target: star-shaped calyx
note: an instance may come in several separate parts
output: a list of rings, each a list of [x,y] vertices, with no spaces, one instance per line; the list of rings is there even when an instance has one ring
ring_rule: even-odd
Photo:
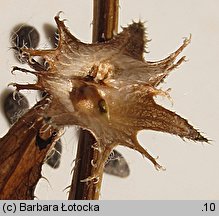
[[[160,106],[153,100],[156,95],[169,96],[167,92],[157,89],[157,87],[169,73],[185,60],[184,56],[177,61],[175,60],[181,52],[190,42],[190,38],[185,39],[180,47],[166,58],[159,61],[151,62],[144,60],[143,56],[148,40],[146,36],[144,24],[141,22],[135,22],[123,29],[121,33],[115,36],[112,40],[100,43],[86,44],[80,41],[69,32],[64,23],[58,16],[54,17],[58,27],[59,38],[58,47],[53,50],[37,50],[24,48],[20,49],[20,54],[35,71],[28,71],[24,69],[14,68],[26,72],[30,72],[36,75],[38,79],[36,83],[26,85],[14,84],[18,90],[25,89],[34,89],[46,91],[49,96],[49,106],[44,110],[45,119],[50,118],[51,123],[58,125],[77,125],[90,131],[95,137],[97,142],[93,147],[102,153],[102,162],[95,165],[98,171],[102,167],[109,154],[114,147],[118,145],[122,145],[136,150],[149,159],[158,170],[162,168],[158,163],[137,141],[137,135],[138,131],[145,129],[165,132],[196,141],[206,142],[209,141],[205,138],[184,119],[175,113]],[[45,63],[44,65],[39,64],[33,57],[42,57]]]

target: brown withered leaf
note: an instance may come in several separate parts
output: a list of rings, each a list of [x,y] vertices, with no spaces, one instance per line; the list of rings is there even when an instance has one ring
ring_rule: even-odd
[[[0,158],[0,199],[34,199],[34,190],[36,185],[38,181],[41,177],[41,168],[45,158],[48,152],[51,148],[53,143],[60,137],[61,130],[52,128],[50,125],[46,124],[43,118],[43,113],[45,109],[46,111],[47,97],[37,104],[20,118],[11,128],[5,136],[0,139],[0,147],[1,151]]]
[[[143,59],[143,54],[148,43],[143,22],[134,23],[123,29],[123,31],[111,40],[101,43],[86,44],[80,41],[69,32],[64,23],[57,15],[55,19],[58,27],[59,39],[58,47],[53,50],[38,50],[23,48],[20,49],[20,54],[22,58],[26,58],[27,62],[35,71],[29,71],[25,69],[14,68],[26,72],[34,73],[38,79],[36,83],[27,85],[15,84],[17,90],[28,89],[33,89],[46,91],[50,95],[51,99],[44,117],[51,118],[51,122],[57,125],[77,125],[90,131],[94,136],[97,142],[93,147],[102,153],[102,159],[92,163],[96,170],[95,175],[89,177],[84,181],[98,177],[110,153],[115,146],[122,145],[136,150],[149,159],[158,170],[163,168],[137,141],[137,132],[144,129],[159,131],[165,132],[196,141],[207,142],[208,140],[189,124],[187,120],[157,104],[154,100],[154,96],[161,95],[169,97],[168,93],[156,88],[171,71],[181,64],[185,59],[185,55],[176,61],[177,57],[190,42],[190,38],[185,39],[180,47],[166,58],[162,60],[154,62],[150,62]],[[42,58],[47,62],[48,67],[45,72],[34,59],[35,55]]]

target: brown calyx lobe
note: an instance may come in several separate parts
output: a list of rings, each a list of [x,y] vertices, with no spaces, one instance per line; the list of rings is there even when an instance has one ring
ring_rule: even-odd
[[[58,16],[55,19],[57,23],[59,32],[59,42],[58,47],[54,50],[43,50],[21,49],[21,52],[26,54],[31,58],[35,56],[40,56],[46,60],[49,66],[47,70],[36,74],[39,80],[35,86],[38,90],[39,86],[51,95],[51,103],[47,113],[55,124],[62,125],[76,124],[92,132],[100,146],[107,146],[109,152],[109,148],[118,145],[124,145],[138,151],[148,158],[158,168],[162,168],[150,154],[142,148],[138,142],[136,136],[138,131],[145,129],[165,132],[177,135],[181,137],[197,141],[207,142],[208,140],[205,138],[184,119],[173,112],[166,109],[155,103],[153,97],[160,94],[164,95],[168,94],[155,88],[174,69],[178,66],[185,60],[184,56],[175,62],[176,58],[189,43],[191,38],[185,39],[182,45],[174,52],[166,58],[162,60],[154,62],[149,62],[143,59],[143,55],[148,41],[143,23],[140,22],[131,24],[111,40],[104,43],[92,44],[85,44],[81,42],[70,33]],[[38,72],[37,63],[28,60],[28,64]],[[17,84],[20,90],[25,87]],[[108,64],[104,66],[104,61]],[[31,86],[27,84],[27,89]],[[91,72],[94,67],[95,71]]]

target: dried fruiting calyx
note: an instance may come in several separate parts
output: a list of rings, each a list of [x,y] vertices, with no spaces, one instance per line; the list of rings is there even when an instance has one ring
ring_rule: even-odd
[[[136,150],[148,158],[158,170],[162,168],[158,163],[137,141],[137,132],[144,129],[166,132],[175,135],[197,141],[208,142],[208,140],[189,124],[187,120],[155,103],[153,96],[160,95],[168,96],[168,93],[160,90],[156,88],[164,79],[168,74],[185,60],[184,56],[177,61],[176,58],[189,43],[190,38],[184,40],[183,44],[173,53],[163,60],[152,62],[144,60],[143,56],[148,40],[145,33],[144,23],[140,22],[131,24],[111,40],[103,43],[86,44],[81,42],[69,32],[64,23],[57,15],[55,19],[58,26],[59,40],[58,47],[53,50],[38,50],[23,48],[20,49],[20,54],[35,71],[28,71],[25,69],[20,69],[21,71],[28,72],[35,74],[38,79],[36,83],[26,85],[14,84],[18,90],[25,89],[33,89],[46,91],[49,95],[50,100],[47,108],[43,114],[47,120],[49,116],[51,122],[57,126],[66,125],[77,125],[90,131],[95,136],[97,143],[93,147],[102,152],[102,162],[94,165],[99,169],[103,166],[111,151],[116,145],[122,145]],[[47,67],[41,65],[33,58],[37,56],[45,59]]]

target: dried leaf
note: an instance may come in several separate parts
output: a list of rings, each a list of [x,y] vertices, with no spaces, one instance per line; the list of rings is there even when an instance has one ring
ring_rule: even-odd
[[[61,131],[58,129],[51,128],[51,126],[47,125],[42,116],[46,105],[46,98],[41,101],[34,107],[26,113],[16,122],[4,137],[0,139],[0,147],[1,151],[0,158],[0,199],[34,199],[34,189],[38,181],[41,177],[41,168],[45,158],[53,143],[59,139]],[[46,140],[50,139],[50,141],[44,149],[40,149],[36,138],[38,135]],[[45,129],[47,126],[48,130],[40,134],[42,129]]]

